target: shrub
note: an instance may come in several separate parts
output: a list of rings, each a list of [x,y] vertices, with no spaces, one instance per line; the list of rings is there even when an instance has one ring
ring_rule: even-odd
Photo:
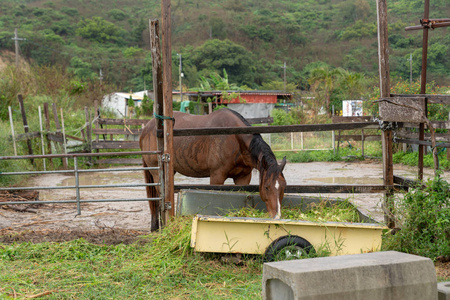
[[[424,256],[435,259],[439,256],[450,256],[450,185],[444,180],[438,176],[428,181],[425,187],[419,186],[411,190],[396,202],[396,221],[400,230],[396,234],[385,236],[383,246],[384,250],[394,250]]]

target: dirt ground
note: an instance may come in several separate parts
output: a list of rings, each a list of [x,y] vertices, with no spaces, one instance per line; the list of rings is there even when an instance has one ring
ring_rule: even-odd
[[[30,208],[23,205],[8,206],[4,205],[0,209],[0,233],[7,231],[19,232],[32,230],[37,231],[82,231],[99,230],[104,231],[114,229],[115,231],[124,230],[148,233],[150,221],[150,214],[147,202],[126,201],[128,202],[107,202],[85,203],[81,204],[81,214],[77,216],[77,209],[76,204],[54,204],[34,205]],[[288,184],[294,185],[311,184],[382,184],[383,175],[381,161],[367,160],[360,162],[334,162],[288,163],[285,168],[284,173]],[[110,171],[106,172],[93,172],[80,174],[80,185],[125,184],[143,183],[143,176],[142,171]],[[383,222],[383,214],[381,206],[382,194],[321,194],[323,198],[335,198],[348,199],[361,211],[379,222]],[[97,188],[81,189],[81,199],[134,199],[145,198],[145,187],[125,187],[123,188]],[[64,174],[48,174],[34,177],[23,186],[56,187],[72,186],[76,184],[73,176]],[[37,194],[39,199],[43,201],[58,200],[76,200],[75,189],[67,189],[39,190]],[[188,178],[176,173],[175,184],[209,184],[209,178]],[[417,172],[415,168],[400,166],[395,166],[393,174],[414,179]],[[258,172],[254,170],[251,184],[258,184],[259,180]],[[433,176],[431,170],[425,170],[425,177]],[[225,184],[233,184],[230,178]],[[448,173],[443,175],[448,178]]]
[[[81,214],[77,215],[76,204],[49,204],[28,206],[22,205],[9,206],[3,205],[0,209],[0,242],[7,243],[22,241],[40,242],[45,241],[64,241],[79,238],[83,238],[94,243],[102,243],[113,244],[134,242],[141,235],[149,233],[150,215],[147,202],[107,202],[87,203],[81,204]],[[383,173],[381,161],[367,160],[362,162],[288,163],[285,168],[284,174],[288,184],[296,185],[307,184],[382,184]],[[80,185],[120,184],[129,183],[143,183],[142,171],[129,172],[110,171],[80,174]],[[323,194],[322,197],[349,199],[360,211],[380,222],[384,220],[381,206],[382,194]],[[126,187],[124,188],[94,188],[81,190],[81,199],[136,199],[145,197],[145,187]],[[26,185],[43,187],[56,186],[74,186],[74,177],[62,174],[52,174],[34,177]],[[39,200],[76,200],[75,189],[58,189],[56,190],[40,190],[38,194]],[[403,166],[395,166],[394,174],[412,179],[416,179],[417,169]],[[175,184],[207,184],[209,179],[188,178],[177,174],[175,178]],[[437,263],[440,271],[446,278],[450,277],[450,267],[448,263]],[[258,184],[258,172],[254,171],[251,184]],[[425,170],[425,177],[429,177],[433,174],[431,170]],[[449,180],[449,174],[444,174],[445,179]],[[231,180],[225,182],[232,184]]]

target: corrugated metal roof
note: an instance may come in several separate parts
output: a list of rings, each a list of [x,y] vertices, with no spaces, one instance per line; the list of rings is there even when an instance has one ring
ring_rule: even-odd
[[[240,91],[230,90],[225,92],[230,93],[237,93],[241,95],[247,95],[245,94],[252,95],[269,95],[286,96],[290,96],[293,94],[282,91],[276,90],[260,90],[244,91]],[[216,96],[221,95],[226,91],[216,91],[212,90],[214,91],[202,91],[194,92],[190,91],[186,92],[183,92],[183,94],[188,95],[193,95],[212,96]],[[177,91],[172,92],[175,94],[179,94],[181,92]]]

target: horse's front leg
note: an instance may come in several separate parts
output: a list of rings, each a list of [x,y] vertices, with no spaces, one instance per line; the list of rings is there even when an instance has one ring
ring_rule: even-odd
[[[218,171],[214,172],[211,172],[210,177],[210,184],[213,185],[223,185],[225,181],[227,178],[226,174],[222,173],[224,172],[219,172]]]
[[[251,171],[249,174],[242,176],[234,178],[233,179],[235,185],[246,185],[250,184],[252,175]]]

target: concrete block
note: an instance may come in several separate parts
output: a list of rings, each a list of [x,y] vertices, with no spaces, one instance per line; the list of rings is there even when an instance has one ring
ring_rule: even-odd
[[[411,300],[438,299],[436,274],[433,262],[428,258],[392,251],[351,255],[264,263],[263,274],[262,290],[263,299],[272,300],[290,299],[315,300],[381,300],[397,300],[406,299]]]
[[[438,294],[438,300],[450,300],[450,282],[441,282],[437,284]]]

